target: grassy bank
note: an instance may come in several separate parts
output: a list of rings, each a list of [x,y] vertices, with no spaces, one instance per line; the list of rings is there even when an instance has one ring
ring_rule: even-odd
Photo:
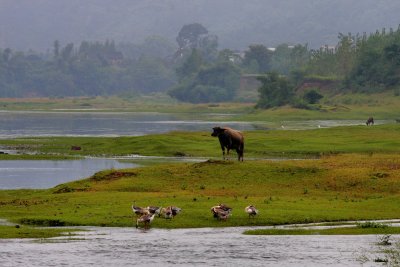
[[[400,227],[375,228],[367,228],[350,227],[346,228],[342,228],[322,229],[267,229],[253,230],[245,231],[244,234],[251,235],[371,235],[369,234],[377,235],[381,235],[386,234],[384,235],[400,234]]]
[[[245,113],[253,109],[255,103],[241,103],[195,104],[179,102],[166,95],[160,94],[159,95],[124,97],[111,96],[109,97],[78,97],[72,98],[68,97],[60,98],[0,98],[0,109],[11,111],[29,111],[33,110],[38,111],[68,111],[72,112],[77,111],[81,111],[102,112],[100,111],[115,112],[121,111],[126,112],[151,112],[174,113],[208,113],[212,112],[223,113]]]
[[[175,132],[166,134],[137,137],[102,138],[24,138],[0,141],[0,145],[15,149],[37,151],[38,155],[0,155],[2,159],[31,158],[35,159],[64,158],[88,155],[108,156],[133,154],[171,156],[202,156],[211,159],[200,163],[172,163],[132,169],[102,171],[86,179],[65,184],[46,190],[0,190],[0,216],[24,227],[29,225],[50,226],[92,225],[99,226],[133,226],[136,218],[132,213],[131,206],[134,201],[140,206],[156,205],[163,206],[175,205],[183,209],[182,213],[172,220],[156,218],[151,227],[166,228],[243,226],[256,225],[260,226],[320,222],[333,222],[351,220],[398,219],[400,211],[400,124],[369,126],[340,127],[300,131],[254,131],[246,132],[245,162],[229,161],[220,161],[221,155],[218,140],[210,136],[210,132]],[[222,202],[233,208],[233,214],[226,222],[213,219],[209,208]],[[251,203],[261,211],[255,219],[249,219],[243,208]],[[301,160],[265,160],[269,157],[294,158],[309,158]],[[73,151],[69,148],[73,145],[81,146],[83,150]],[[12,228],[1,228],[0,234],[7,232]]]
[[[156,217],[152,227],[169,228],[237,226],[254,225],[272,225],[332,221],[386,219],[397,218],[400,213],[400,156],[396,154],[341,154],[343,155],[325,156],[316,160],[269,161],[265,160],[239,162],[210,161],[199,163],[179,163],[132,169],[103,171],[88,179],[61,185],[48,190],[14,190],[0,191],[0,217],[25,225],[64,225],[133,226],[135,218],[130,207],[134,200],[138,206],[156,205],[161,206],[175,205],[182,208],[183,212],[171,221]],[[225,203],[233,208],[233,215],[226,221],[218,221],[211,217],[210,207],[219,203]],[[261,211],[257,218],[249,219],[243,208],[251,203]]]
[[[25,226],[19,226],[18,228],[14,226],[4,226],[0,225],[0,238],[6,239],[9,238],[48,238],[62,236],[74,236],[73,232],[78,231],[78,229],[45,228],[41,228]]]
[[[135,154],[147,156],[179,156],[221,158],[221,151],[217,139],[210,136],[211,132],[174,132],[166,134],[126,137],[55,137],[6,139],[0,140],[0,146],[23,151],[38,152],[38,154],[28,155],[0,155],[0,159],[31,158],[45,159],[49,157],[60,158],[74,156],[113,156]],[[326,154],[349,153],[400,153],[400,124],[396,124],[378,125],[372,127],[360,126],[325,128],[312,130],[292,131],[279,130],[275,131],[245,131],[245,158],[261,158],[276,157],[281,158],[316,157]],[[79,146],[83,149],[78,151],[71,150],[71,146]],[[236,157],[234,151],[231,157]]]
[[[202,114],[211,113],[216,113],[233,114],[232,120],[247,121],[258,121],[279,122],[283,120],[316,120],[339,119],[347,119],[366,120],[369,116],[373,116],[376,120],[391,120],[400,119],[400,113],[397,107],[400,106],[400,96],[395,94],[392,90],[387,92],[376,94],[349,94],[326,96],[321,103],[310,107],[312,109],[299,109],[287,107],[282,107],[265,110],[255,109],[255,103],[216,103],[198,104],[182,103],[162,94],[147,96],[121,97],[91,97],[69,98],[6,98],[0,99],[0,110],[22,110],[29,111],[33,110],[48,111],[87,111],[98,112],[102,111],[147,112],[182,113],[194,114],[202,118]]]

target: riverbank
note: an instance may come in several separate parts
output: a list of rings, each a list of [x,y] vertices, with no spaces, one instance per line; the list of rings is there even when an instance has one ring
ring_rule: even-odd
[[[319,222],[330,222],[354,220],[396,219],[400,213],[400,124],[388,124],[387,125],[338,127],[296,131],[246,131],[245,162],[236,162],[234,152],[230,161],[220,161],[221,153],[217,139],[213,138],[207,132],[174,132],[163,134],[132,137],[86,138],[49,137],[43,138],[25,138],[1,140],[0,144],[19,151],[30,151],[30,155],[20,154],[22,158],[40,159],[44,156],[81,157],[92,155],[116,157],[135,154],[144,155],[204,157],[202,162],[159,163],[141,168],[104,170],[86,179],[60,185],[53,188],[40,190],[0,190],[0,217],[10,220],[13,224],[43,226],[110,226],[132,227],[136,221],[131,209],[132,204],[145,207],[151,205],[164,207],[174,205],[182,208],[182,212],[173,219],[155,218],[151,227],[168,229],[181,228],[250,226],[261,226]],[[210,207],[223,203],[233,208],[233,214],[224,222],[211,217]],[[243,208],[251,204],[261,211],[255,219],[249,219]],[[1,159],[15,158],[20,155],[0,155]],[[82,150],[71,150],[71,145],[80,146]]]
[[[379,120],[393,120],[400,119],[400,114],[397,107],[400,106],[400,96],[391,90],[384,93],[368,94],[352,94],[352,93],[328,96],[320,101],[322,103],[311,106],[309,109],[298,109],[285,106],[266,110],[259,109],[255,109],[255,103],[216,103],[194,104],[179,102],[163,94],[158,94],[149,96],[119,97],[114,96],[110,97],[40,98],[4,98],[0,99],[0,109],[6,111],[41,111],[64,112],[154,112],[184,114],[194,114],[199,117],[203,117],[204,114],[213,113],[227,114],[232,115],[232,120],[245,121],[258,121],[279,122],[283,120],[365,120],[371,116]]]
[[[211,127],[209,132],[173,132],[162,134],[154,134],[142,136],[106,137],[33,137],[9,139],[0,139],[0,147],[15,151],[14,155],[0,154],[0,159],[29,159],[70,158],[88,156],[107,157],[130,156],[128,155],[175,157],[201,157],[217,159],[221,159],[221,152],[217,138],[211,137]],[[319,128],[311,130],[300,130],[292,131],[282,130],[268,131],[264,130],[252,131],[245,131],[245,158],[261,159],[270,158],[317,158],[322,155],[344,153],[400,153],[400,124],[394,122],[393,124],[377,125],[370,127],[363,125],[326,128]],[[78,146],[79,150],[70,149]],[[233,152],[231,157],[236,157]]]
[[[269,161],[265,160],[239,162],[211,160],[199,163],[178,163],[131,169],[102,171],[87,179],[65,184],[46,190],[10,190],[0,191],[0,218],[5,218],[15,223],[26,225],[64,226],[73,225],[118,226],[133,226],[136,220],[130,207],[135,200],[138,206],[164,206],[174,205],[182,208],[182,213],[171,220],[156,217],[151,227],[162,228],[178,228],[276,225],[317,222],[387,219],[397,218],[400,213],[400,156],[396,154],[340,154],[327,156],[314,160]],[[225,221],[220,221],[213,218],[209,208],[219,203],[224,203],[233,208],[233,215]],[[257,218],[249,219],[243,208],[250,204],[256,205],[260,212]]]

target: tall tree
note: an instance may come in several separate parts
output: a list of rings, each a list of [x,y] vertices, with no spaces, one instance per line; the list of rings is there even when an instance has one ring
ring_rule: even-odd
[[[208,34],[208,30],[202,25],[199,23],[191,23],[193,24],[188,24],[183,26],[181,30],[180,30],[176,39],[177,42],[180,50],[198,48],[201,37],[207,34]]]
[[[203,63],[203,60],[200,52],[196,49],[192,49],[191,53],[183,63],[182,65],[177,68],[176,72],[179,80],[181,81],[188,78],[197,73],[200,69]]]
[[[252,64],[256,63],[257,69],[251,71],[256,71],[259,73],[264,73],[270,70],[270,66],[272,55],[272,51],[270,51],[263,45],[255,44],[257,45],[250,45],[248,50],[246,52],[245,50],[245,55],[243,63],[245,67],[249,67],[248,68],[252,66]]]
[[[287,78],[282,76],[275,72],[269,72],[266,76],[262,76],[258,78],[262,84],[259,90],[259,99],[256,107],[261,108],[269,108],[273,107],[282,106],[290,103],[294,95],[294,89]]]

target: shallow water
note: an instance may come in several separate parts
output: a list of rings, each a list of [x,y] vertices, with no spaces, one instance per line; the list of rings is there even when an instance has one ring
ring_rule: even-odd
[[[162,133],[179,130],[190,131],[211,131],[211,128],[217,125],[229,125],[240,130],[250,130],[254,129],[254,123],[225,121],[219,121],[230,116],[223,114],[209,114],[205,120],[200,120],[196,114],[188,114],[184,115],[180,114],[139,112],[31,112],[20,112],[0,111],[0,138],[11,138],[29,136],[136,136],[150,134]]]
[[[349,125],[365,125],[365,120],[318,120],[296,121],[268,122],[245,122],[231,121],[232,114],[185,114],[138,112],[52,112],[0,111],[0,138],[12,138],[28,136],[137,136],[151,134],[163,133],[173,131],[209,131],[211,134],[211,128],[215,126],[229,126],[242,131],[260,129],[277,129],[294,130],[322,128]],[[382,120],[374,122],[377,124],[395,122]]]
[[[0,160],[0,189],[21,189],[19,188],[36,189],[50,188],[59,184],[88,177],[101,170],[107,169],[130,168],[138,166],[138,164],[123,162],[111,159],[89,158],[88,159],[72,160]]]
[[[297,266],[378,266],[371,263],[361,264],[357,259],[365,253],[369,254],[376,250],[377,236],[372,235],[356,236],[248,236],[240,234],[245,230],[252,228],[213,228],[168,230],[158,229],[143,230],[132,228],[87,228],[91,231],[81,233],[78,237],[55,238],[46,240],[23,240],[19,239],[5,240],[0,240],[0,266],[147,266]]]

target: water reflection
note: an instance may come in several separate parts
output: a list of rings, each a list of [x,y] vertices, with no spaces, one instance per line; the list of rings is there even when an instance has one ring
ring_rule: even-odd
[[[90,176],[96,172],[101,170],[108,169],[129,168],[138,166],[137,164],[125,162],[120,162],[116,160],[108,159],[81,159],[79,160],[4,160],[0,161],[0,189],[17,189],[24,188],[37,189],[50,188],[62,183],[85,178]]]

